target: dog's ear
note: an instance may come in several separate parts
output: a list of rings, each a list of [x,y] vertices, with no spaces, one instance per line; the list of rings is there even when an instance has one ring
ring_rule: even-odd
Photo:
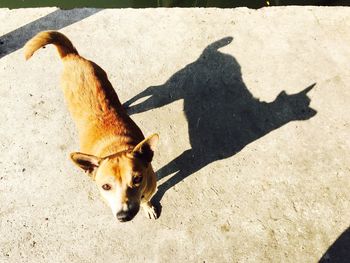
[[[139,158],[147,163],[149,163],[151,162],[153,158],[154,152],[156,148],[159,138],[158,134],[153,134],[142,141],[132,150],[132,154],[134,157]]]
[[[78,152],[74,152],[70,154],[70,157],[75,164],[81,168],[86,172],[91,173],[96,170],[99,166],[101,160],[102,159],[93,155],[86,154]]]

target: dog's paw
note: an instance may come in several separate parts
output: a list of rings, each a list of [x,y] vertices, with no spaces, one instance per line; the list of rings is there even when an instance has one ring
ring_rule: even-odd
[[[158,217],[157,211],[156,210],[154,206],[149,202],[144,205],[143,206],[144,211],[146,215],[149,219],[157,219]]]

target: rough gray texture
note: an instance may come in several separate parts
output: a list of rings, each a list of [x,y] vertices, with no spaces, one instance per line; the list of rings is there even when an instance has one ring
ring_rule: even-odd
[[[350,8],[283,7],[256,10],[242,8],[229,10],[210,9],[74,10],[69,13],[51,8],[16,10],[0,9],[0,102],[1,112],[0,149],[2,153],[0,163],[0,262],[316,262],[324,255],[325,262],[345,262],[349,257],[349,228],[350,116],[349,62],[350,58]],[[77,134],[64,102],[59,86],[59,77],[62,66],[53,47],[39,50],[29,62],[24,61],[21,45],[39,30],[58,29],[69,37],[82,55],[104,68],[122,101],[136,100],[129,110],[146,135],[159,131],[161,141],[153,164],[158,171],[160,191],[156,199],[161,199],[162,213],[158,220],[150,221],[141,213],[131,222],[122,224],[112,217],[109,209],[100,199],[95,185],[68,160],[68,153],[78,150]],[[311,90],[303,90],[316,82]]]

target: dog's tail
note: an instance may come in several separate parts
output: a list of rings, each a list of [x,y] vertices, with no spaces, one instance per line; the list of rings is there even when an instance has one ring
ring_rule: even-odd
[[[78,54],[77,50],[75,48],[71,42],[66,36],[59,32],[55,31],[42,31],[36,35],[25,44],[24,49],[25,59],[28,60],[34,53],[36,51],[40,48],[48,44],[54,44],[56,47],[61,58],[63,58],[69,54]]]

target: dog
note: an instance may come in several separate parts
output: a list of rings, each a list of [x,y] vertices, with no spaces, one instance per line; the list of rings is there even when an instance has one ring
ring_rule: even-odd
[[[121,222],[131,221],[142,207],[148,218],[157,219],[157,213],[150,201],[157,189],[156,177],[151,164],[155,149],[159,139],[158,134],[154,134],[146,138],[135,123],[127,114],[109,80],[105,71],[93,62],[81,57],[71,41],[62,33],[55,31],[42,31],[36,35],[25,44],[24,49],[25,60],[27,60],[40,48],[50,44],[55,45],[57,49],[64,66],[61,82],[64,95],[68,107],[79,133],[80,148],[81,152],[70,153],[71,160],[79,167],[89,174],[96,183],[103,198],[110,207],[114,216]]]

